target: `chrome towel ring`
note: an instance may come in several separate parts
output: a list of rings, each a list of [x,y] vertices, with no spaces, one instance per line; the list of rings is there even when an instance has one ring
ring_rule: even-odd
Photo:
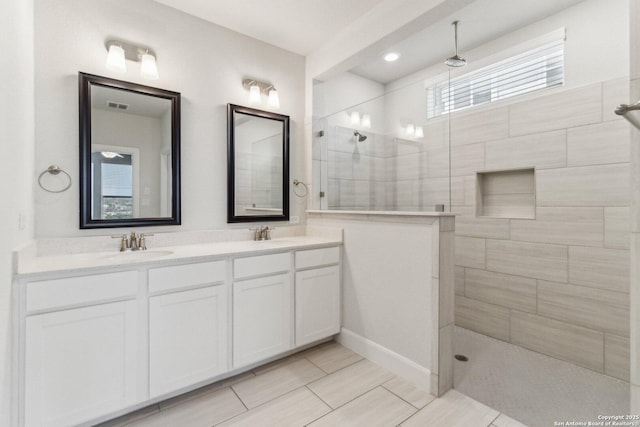
[[[307,196],[308,194],[308,188],[306,184],[294,178],[293,182],[294,186],[295,186],[293,190],[295,195],[298,197],[303,198]],[[300,184],[304,187],[304,192],[303,194],[299,194],[297,190],[297,189]]]
[[[51,165],[44,171],[39,175],[38,180],[38,185],[44,190],[51,193],[60,193],[65,191],[71,187],[72,183],[72,178],[67,172],[56,165]],[[60,172],[66,175],[68,179],[68,185],[63,188],[59,190],[52,190],[45,187],[42,183],[42,177],[47,173],[54,175],[58,175]]]

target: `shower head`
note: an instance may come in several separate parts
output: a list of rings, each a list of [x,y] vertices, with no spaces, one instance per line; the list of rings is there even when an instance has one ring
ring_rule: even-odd
[[[367,138],[367,136],[360,134],[357,130],[353,132],[355,137],[356,135],[358,143],[359,142],[362,142],[366,140]]]
[[[458,33],[457,29],[458,25],[458,21],[455,21],[451,24],[454,26],[455,40],[455,55],[446,59],[444,63],[448,66],[453,67],[461,67],[466,65],[466,60],[462,58],[458,55]]]

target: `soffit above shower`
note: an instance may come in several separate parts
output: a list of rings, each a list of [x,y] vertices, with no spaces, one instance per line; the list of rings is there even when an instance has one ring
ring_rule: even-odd
[[[459,51],[461,56],[465,58],[465,52],[559,12],[585,0],[543,0],[527,1],[525,8],[522,1],[504,0],[477,0],[449,16],[397,43],[380,52],[371,55],[363,62],[349,71],[353,73],[382,84],[386,84],[436,64],[442,64],[445,59],[453,54],[453,34],[451,24],[454,20],[459,20]],[[400,53],[400,59],[391,64],[383,60],[384,53],[391,51]]]
[[[226,0],[154,0],[160,3],[227,28],[301,55],[308,55],[337,33],[348,27],[352,22],[368,12],[384,0],[244,0],[240,1]]]

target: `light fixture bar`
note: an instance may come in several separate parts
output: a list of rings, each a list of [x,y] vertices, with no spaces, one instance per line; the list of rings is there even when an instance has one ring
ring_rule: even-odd
[[[117,40],[106,40],[105,46],[108,52],[111,45],[115,45],[121,47],[124,51],[126,59],[135,62],[141,62],[143,54],[149,54],[153,56],[157,59],[157,56],[153,50],[147,47],[140,47],[135,45],[131,43],[126,42]]]
[[[265,93],[267,96],[267,104],[274,109],[279,109],[280,105],[278,92],[272,83],[251,79],[243,79],[243,87],[249,91],[249,98],[248,102],[253,105],[258,105],[262,103],[261,93]]]

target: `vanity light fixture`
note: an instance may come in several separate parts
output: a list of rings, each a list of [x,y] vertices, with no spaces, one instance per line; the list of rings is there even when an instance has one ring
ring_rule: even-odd
[[[120,46],[115,44],[111,44],[108,48],[108,53],[107,57],[106,64],[107,69],[120,73],[126,73],[125,53],[124,49]]]
[[[251,79],[243,79],[243,87],[249,90],[248,104],[253,105],[262,105],[262,94],[263,92],[267,94],[267,105],[274,109],[280,109],[279,93],[273,84]]]
[[[350,122],[352,126],[360,126],[360,113],[357,111],[352,111],[350,114]]]
[[[415,125],[412,123],[408,123],[410,124],[407,124],[405,131],[408,136],[413,137],[415,136]]]
[[[106,45],[108,52],[106,63],[106,67],[110,70],[122,73],[126,72],[126,60],[141,63],[140,74],[143,78],[155,80],[159,77],[155,53],[148,48],[144,47],[140,47],[129,43],[115,40],[107,40]]]
[[[363,114],[361,120],[361,126],[368,129],[371,128],[371,116],[368,114]]]
[[[417,126],[416,125],[414,134],[415,138],[423,138],[424,136],[424,134],[422,126]]]
[[[279,97],[278,91],[274,88],[276,87],[270,86],[272,87],[268,89],[268,105],[273,108],[278,109],[279,109],[280,106]]]

